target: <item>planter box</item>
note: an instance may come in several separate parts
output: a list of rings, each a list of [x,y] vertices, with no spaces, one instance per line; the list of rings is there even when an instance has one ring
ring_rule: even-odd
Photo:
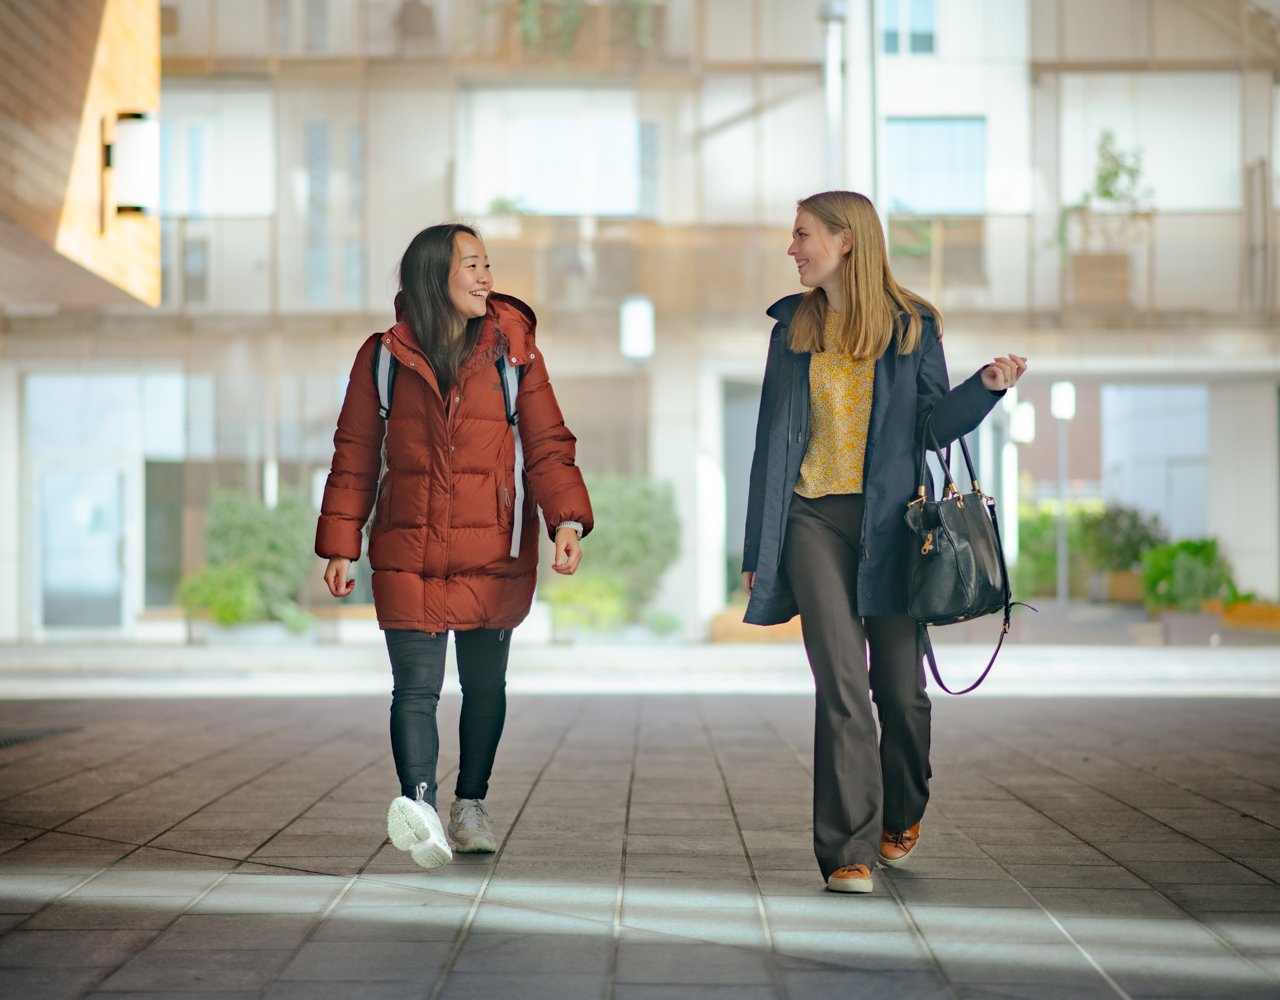
[[[794,643],[802,640],[800,618],[798,616],[783,624],[771,626],[761,626],[747,624],[741,621],[745,606],[730,606],[715,615],[711,620],[709,638],[712,643],[766,643],[779,642]]]
[[[1256,631],[1280,633],[1280,604],[1257,601],[1240,601],[1226,608],[1222,607],[1221,602],[1211,602],[1206,606],[1208,610],[1220,610],[1223,625],[1228,627]]]
[[[205,645],[266,645],[309,644],[315,641],[315,629],[311,628],[301,634],[289,631],[283,623],[276,621],[253,622],[230,626],[221,626],[204,619],[191,619],[188,623],[188,640],[190,644]]]
[[[1128,253],[1100,252],[1074,252],[1070,256],[1071,303],[1080,306],[1107,307],[1126,306],[1130,304],[1130,258]]]
[[[1223,626],[1222,615],[1215,611],[1185,612],[1166,610],[1161,615],[1162,632],[1165,645],[1217,646],[1221,640],[1221,634]]]
[[[1139,574],[1131,570],[1122,570],[1093,573],[1089,574],[1087,585],[1089,599],[1097,602],[1127,604],[1143,604],[1143,596]]]

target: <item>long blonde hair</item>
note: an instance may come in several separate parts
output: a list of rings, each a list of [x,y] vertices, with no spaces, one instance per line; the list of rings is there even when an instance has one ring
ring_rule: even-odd
[[[803,198],[796,207],[813,215],[834,236],[846,235],[852,245],[841,274],[844,309],[831,343],[825,343],[824,323],[829,307],[826,294],[820,286],[807,291],[798,306],[790,323],[789,346],[795,353],[829,350],[862,358],[878,358],[888,349],[899,316],[905,314],[907,322],[899,341],[899,353],[908,354],[919,346],[922,326],[921,307],[933,313],[938,337],[943,329],[940,314],[928,301],[898,284],[890,269],[881,221],[872,202],[862,194],[848,191],[826,191]]]

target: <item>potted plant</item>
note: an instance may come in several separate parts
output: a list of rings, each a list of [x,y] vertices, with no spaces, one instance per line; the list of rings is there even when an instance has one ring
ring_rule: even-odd
[[[1144,603],[1139,571],[1143,553],[1167,541],[1167,535],[1157,515],[1147,515],[1138,509],[1121,505],[1110,505],[1099,511],[1086,512],[1081,516],[1079,541],[1089,570],[1088,587],[1089,596],[1092,600],[1136,604]]]
[[[1220,608],[1239,599],[1230,565],[1221,555],[1215,539],[1189,539],[1157,546],[1142,554],[1142,588],[1146,607],[1161,618],[1165,642],[1169,644],[1216,644],[1221,633],[1222,621]]]
[[[188,617],[190,635],[194,641],[216,638],[263,638],[264,629],[249,627],[274,622],[266,632],[305,632],[312,621],[296,599],[316,560],[311,550],[315,512],[302,492],[285,492],[274,507],[269,507],[258,497],[242,491],[216,490],[209,500],[206,527],[206,565],[181,579],[177,596]]]
[[[1143,182],[1142,149],[1127,151],[1120,149],[1112,130],[1104,130],[1099,137],[1093,182],[1077,202],[1061,207],[1057,242],[1065,249],[1069,246],[1068,269],[1072,303],[1078,305],[1113,306],[1130,304],[1130,246],[1143,235],[1145,225],[1150,219],[1153,193]]]

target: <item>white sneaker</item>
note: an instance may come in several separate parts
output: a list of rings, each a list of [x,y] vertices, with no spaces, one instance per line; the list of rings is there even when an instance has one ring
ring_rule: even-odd
[[[388,810],[387,821],[388,838],[399,849],[409,851],[415,863],[427,870],[436,868],[448,862],[452,855],[436,810],[423,799],[427,785],[423,782],[419,787],[416,801],[402,795],[393,800]]]
[[[448,831],[449,837],[460,853],[492,853],[496,851],[496,840],[492,831],[490,820],[482,800],[476,799],[455,799],[451,806]]]

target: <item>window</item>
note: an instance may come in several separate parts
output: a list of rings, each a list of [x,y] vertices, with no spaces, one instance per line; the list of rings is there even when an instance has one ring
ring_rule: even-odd
[[[935,50],[936,22],[935,0],[880,0],[880,13],[883,47],[885,54],[933,54]]]
[[[305,222],[304,278],[306,303],[313,305],[329,304],[331,291],[329,192],[330,166],[330,131],[328,123],[311,121],[304,125],[304,158],[307,183]]]
[[[655,170],[651,169],[647,183],[642,177],[644,161],[657,158],[656,134],[643,135],[636,111],[634,92],[620,89],[577,90],[546,88],[475,90],[468,95],[458,178],[457,203],[463,213],[486,214],[501,206],[544,215],[634,216],[657,201]]]
[[[367,250],[363,233],[364,206],[367,182],[364,131],[359,125],[337,120],[312,120],[303,122],[301,168],[305,181],[305,197],[302,202],[301,304],[306,308],[325,307],[361,308],[364,303],[368,273]]]
[[[305,42],[304,46],[307,53],[319,53],[326,52],[329,47],[329,27],[328,20],[329,14],[327,0],[307,0],[305,11]]]
[[[982,285],[986,284],[984,243],[986,175],[985,162],[985,120],[981,118],[947,118],[933,119],[889,118],[885,124],[887,228],[894,270],[899,280],[911,286],[922,286],[935,279],[939,266],[947,285]]]
[[[925,215],[940,214],[985,215],[986,172],[985,118],[888,118],[885,123],[886,170],[887,204],[891,212]]]

